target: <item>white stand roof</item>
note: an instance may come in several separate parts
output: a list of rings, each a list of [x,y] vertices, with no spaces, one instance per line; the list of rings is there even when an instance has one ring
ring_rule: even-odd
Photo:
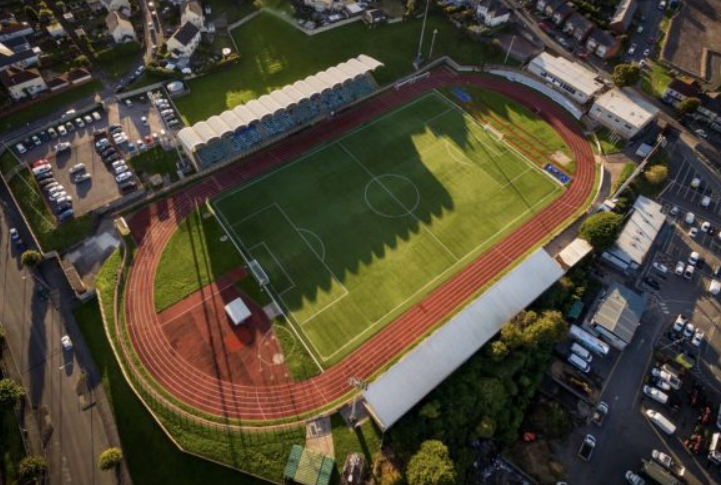
[[[231,302],[224,307],[227,315],[232,321],[236,325],[242,324],[246,320],[251,316],[251,312],[241,298],[237,298]]]

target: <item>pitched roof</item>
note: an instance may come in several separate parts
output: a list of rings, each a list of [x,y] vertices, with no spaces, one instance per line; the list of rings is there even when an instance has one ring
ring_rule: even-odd
[[[635,0],[622,0],[618,5],[611,20],[611,24],[619,22],[626,24],[630,23],[635,12],[636,12],[638,5]]]
[[[587,29],[591,28],[595,25],[591,21],[579,13],[575,12],[570,15],[566,22],[567,24],[570,23],[573,25],[574,30],[579,30],[583,31]]]
[[[68,85],[68,80],[62,77],[58,76],[50,80],[46,83],[49,89],[53,90],[51,89],[62,87]]]
[[[190,11],[197,15],[202,17],[203,13],[202,12],[202,7],[199,1],[197,0],[187,0],[184,5],[183,10],[185,12]]]
[[[706,109],[717,114],[721,114],[721,96],[717,93],[709,93],[701,95],[701,105]]]
[[[617,38],[610,33],[599,29],[595,29],[589,36],[588,40],[593,40],[598,44],[596,45],[612,46],[619,42]]]
[[[186,22],[174,33],[172,37],[183,45],[188,45],[195,37],[200,31],[194,24],[190,22]]]
[[[575,10],[571,4],[567,3],[562,3],[554,10],[554,14],[558,13],[562,15],[570,14],[571,13],[575,11]]]
[[[27,29],[34,30],[28,25],[17,23],[9,23],[4,25],[0,25],[0,34],[9,34]]]
[[[9,69],[0,73],[0,81],[8,88],[19,85],[38,78],[42,78],[38,70],[36,69],[25,69],[9,68]]]
[[[17,52],[10,49],[7,50],[0,48],[0,67],[5,67],[31,58],[35,56],[35,53],[31,50],[24,50]],[[2,43],[0,46],[5,47]]]
[[[482,6],[486,8],[488,16],[493,17],[498,17],[510,13],[510,9],[509,9],[502,3],[498,0],[483,0],[479,3],[479,7]]]
[[[671,89],[685,96],[690,97],[699,97],[700,91],[693,81],[687,82],[682,79],[678,78],[674,78],[668,85],[668,89]]]
[[[69,72],[68,72],[67,76],[70,81],[76,81],[84,78],[90,75],[90,74],[87,70],[80,68],[76,69],[74,69]]]
[[[630,343],[636,330],[640,324],[640,320],[646,306],[647,298],[636,293],[624,286],[614,282],[610,287],[606,297],[600,305],[593,318],[593,323],[606,329],[618,337],[626,343]]]

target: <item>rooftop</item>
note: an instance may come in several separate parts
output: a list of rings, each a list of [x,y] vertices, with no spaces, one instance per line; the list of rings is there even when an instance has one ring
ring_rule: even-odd
[[[612,24],[620,22],[625,24],[630,23],[634,14],[637,9],[638,5],[636,0],[621,0],[616,9],[611,21]]]
[[[643,126],[650,119],[654,117],[658,113],[659,109],[641,97],[628,90],[613,88],[597,98],[594,106],[598,106],[626,122],[635,126]]]
[[[628,288],[617,283],[613,283],[609,288],[608,292],[605,298],[598,308],[593,318],[593,323],[609,331],[625,342],[630,343],[636,330],[640,324],[640,319],[645,309],[647,301],[647,297],[639,295]]]
[[[36,69],[24,69],[10,68],[0,73],[0,80],[6,87],[10,88],[41,77],[40,72]]]
[[[610,256],[629,265],[633,263],[640,266],[644,260],[665,221],[665,216],[662,212],[662,206],[654,201],[640,195],[634,204],[632,213],[614,245],[608,252]]]
[[[173,38],[183,45],[188,45],[200,32],[198,28],[191,22],[186,22],[173,34]]]
[[[537,66],[550,74],[554,77],[566,83],[587,96],[591,96],[603,88],[603,84],[596,80],[596,74],[592,71],[579,64],[569,61],[562,57],[556,57],[548,53],[544,52],[531,60],[531,64]]]

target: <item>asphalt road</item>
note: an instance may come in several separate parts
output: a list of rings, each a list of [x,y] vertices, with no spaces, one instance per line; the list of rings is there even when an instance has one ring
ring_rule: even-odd
[[[626,53],[625,58],[627,62],[638,62],[648,57],[653,57],[656,52],[660,47],[657,41],[661,34],[660,27],[660,23],[666,11],[658,9],[658,1],[652,0],[647,0],[639,3],[639,10],[645,19],[641,24],[644,30],[640,33],[635,30],[629,30],[630,39],[627,45],[629,47],[635,44],[636,48],[633,56]],[[650,49],[650,56],[644,56],[644,50]]]
[[[117,436],[112,419],[102,419],[101,410],[107,409],[106,405],[93,405],[84,409],[76,389],[82,371],[94,367],[69,311],[70,303],[65,292],[54,290],[49,302],[35,295],[36,289],[42,284],[20,266],[19,257],[9,240],[8,229],[19,225],[15,216],[4,201],[0,210],[0,318],[7,335],[7,343],[16,366],[21,374],[28,398],[41,433],[51,430],[45,451],[49,466],[49,478],[52,485],[87,484],[115,484],[114,474],[100,473],[97,469],[97,460],[100,453],[109,446],[118,446],[116,437],[111,441],[105,425],[110,425],[110,434]],[[53,288],[66,288],[67,284],[58,268],[48,267],[39,277]],[[69,333],[74,343],[73,351],[64,353],[59,339]],[[106,401],[101,387],[97,386],[91,393],[95,401]],[[7,201],[4,185],[0,190],[0,197]],[[60,312],[50,301],[60,305]],[[91,375],[91,381],[99,381]]]

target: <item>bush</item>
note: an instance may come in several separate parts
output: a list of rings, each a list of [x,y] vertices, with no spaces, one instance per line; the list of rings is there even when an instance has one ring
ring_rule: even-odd
[[[113,447],[109,448],[102,452],[99,458],[98,466],[101,471],[106,471],[115,470],[121,465],[123,458],[122,452],[119,448]]]
[[[457,477],[453,462],[450,458],[446,445],[437,440],[429,440],[422,443],[419,451],[411,459],[407,468],[406,474],[409,485],[456,485]]]
[[[589,242],[597,252],[602,252],[610,248],[614,243],[621,228],[623,218],[622,215],[610,212],[600,212],[588,217],[582,224],[580,229],[579,236]]]
[[[665,183],[668,177],[668,167],[661,165],[654,165],[646,170],[644,173],[644,177],[649,184],[656,186],[661,185]]]
[[[640,66],[633,64],[618,64],[614,69],[612,76],[612,79],[615,85],[619,87],[634,85],[640,80],[641,75]]]
[[[21,258],[21,262],[23,266],[30,268],[34,268],[38,266],[43,259],[41,253],[35,250],[27,250],[22,253]]]
[[[11,379],[3,378],[0,382],[0,409],[13,409],[18,402],[25,396],[25,391],[23,387]]]
[[[42,483],[47,471],[47,463],[44,457],[40,456],[27,456],[20,462],[18,470],[18,475],[21,483],[26,484],[33,484]]]
[[[700,100],[694,97],[690,97],[683,100],[679,105],[679,109],[682,113],[687,114],[692,114],[697,110],[700,105]]]

